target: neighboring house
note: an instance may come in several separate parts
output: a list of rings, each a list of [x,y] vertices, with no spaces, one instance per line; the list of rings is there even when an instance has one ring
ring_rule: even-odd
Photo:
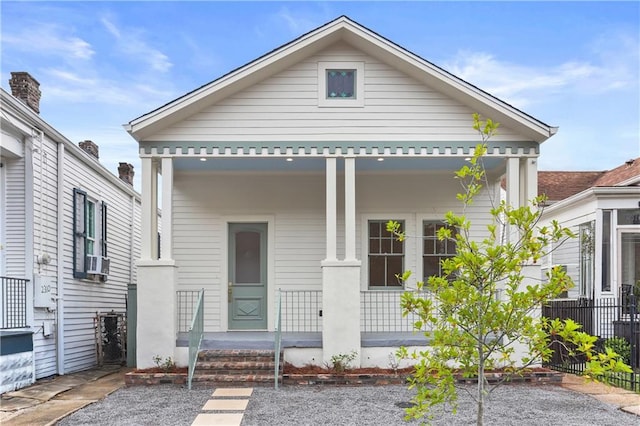
[[[508,201],[517,206],[537,196],[537,161],[540,145],[557,130],[419,57],[348,18],[342,16],[205,85],[130,122],[125,128],[139,143],[142,166],[142,246],[138,269],[137,367],[153,367],[153,356],[170,357],[185,365],[188,353],[181,335],[189,328],[193,294],[203,287],[206,347],[232,337],[250,339],[273,334],[280,289],[284,333],[310,333],[315,341],[285,341],[285,358],[303,364],[328,362],[333,355],[358,352],[354,364],[388,366],[393,347],[411,338],[411,320],[400,316],[399,297],[403,288],[394,275],[410,269],[418,280],[438,272],[439,260],[455,252],[434,237],[446,211],[462,212],[456,196],[461,184],[453,177],[481,140],[472,127],[473,112],[501,123],[498,135],[490,139],[485,162],[490,183],[467,211],[474,239],[485,237],[492,200],[499,196],[501,176],[507,175],[506,192]],[[385,222],[398,219],[411,238],[399,243],[386,232]],[[162,244],[158,244],[158,224],[162,224]],[[539,268],[532,266],[531,277],[539,277]],[[161,206],[162,218],[155,216]]]
[[[120,178],[109,172],[98,160],[98,147],[91,141],[80,142],[80,147],[72,143],[39,116],[39,83],[26,72],[12,73],[10,84],[13,95],[1,90],[0,201],[0,274],[2,280],[1,307],[1,325],[2,347],[0,365],[3,392],[24,386],[39,378],[92,368],[98,361],[96,330],[112,334],[100,343],[105,344],[99,360],[120,356],[128,285],[137,281],[133,260],[139,257],[141,200],[139,194],[132,188],[133,168],[129,163],[121,163]],[[96,327],[96,313],[107,314],[113,311],[116,317]]]
[[[573,230],[577,237],[557,248],[545,262],[543,270],[556,265],[564,266],[576,285],[566,296],[573,298],[599,299],[604,298],[616,298],[634,285],[640,285],[640,157],[628,161],[613,170],[589,172],[546,171],[538,173],[539,193],[547,195],[548,201],[542,216],[541,224],[548,224],[552,219]]]

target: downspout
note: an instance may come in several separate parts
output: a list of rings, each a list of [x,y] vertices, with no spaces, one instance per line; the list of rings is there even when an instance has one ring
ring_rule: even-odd
[[[56,334],[57,368],[59,376],[65,374],[64,343],[64,276],[63,272],[64,258],[64,180],[63,170],[64,164],[64,155],[65,151],[63,143],[58,142],[57,169],[57,247],[57,257],[56,261],[57,279],[57,306],[56,313],[57,317],[56,324]]]
[[[135,214],[136,200],[135,195],[131,195],[131,209],[130,232],[130,239],[129,243],[130,245],[129,249],[130,253],[129,258],[129,284],[133,284],[133,271],[135,263],[134,254],[134,241],[135,225],[134,227],[135,221]]]

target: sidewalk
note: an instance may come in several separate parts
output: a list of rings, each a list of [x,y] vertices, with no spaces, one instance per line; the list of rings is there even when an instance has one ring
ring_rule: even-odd
[[[130,369],[113,366],[106,366],[101,368],[93,369],[77,373],[39,380],[31,386],[16,391],[4,393],[0,400],[0,423],[4,426],[24,426],[54,425],[57,421],[82,408],[103,398],[118,389],[124,386],[124,373]]]
[[[588,381],[579,376],[565,373],[561,386],[567,389],[586,394],[603,402],[615,405],[622,411],[640,416],[640,394],[621,388],[615,387],[600,383]]]

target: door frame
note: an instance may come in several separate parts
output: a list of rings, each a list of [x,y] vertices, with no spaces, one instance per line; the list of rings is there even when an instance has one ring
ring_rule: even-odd
[[[615,296],[618,297],[622,284],[622,273],[623,269],[622,260],[622,234],[635,234],[640,235],[640,226],[636,225],[621,225],[617,227],[616,237],[617,239],[615,246],[615,252],[613,256],[615,263],[614,268],[615,266],[615,278],[616,290]]]
[[[220,329],[225,332],[229,331],[240,332],[243,330],[230,330],[229,325],[229,308],[227,288],[230,276],[229,269],[229,224],[256,223],[265,223],[267,226],[267,257],[266,261],[267,271],[266,297],[267,327],[266,331],[274,331],[274,300],[276,286],[275,285],[275,234],[274,230],[275,226],[275,216],[271,215],[229,215],[221,217],[221,227],[223,228],[221,246],[222,252],[219,284],[220,304]]]

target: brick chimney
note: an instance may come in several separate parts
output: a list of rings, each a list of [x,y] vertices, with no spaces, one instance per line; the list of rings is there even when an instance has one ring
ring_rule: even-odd
[[[89,140],[86,140],[78,143],[79,147],[86,152],[93,156],[97,159],[99,159],[99,147],[93,141]]]
[[[27,72],[11,72],[11,78],[9,82],[12,93],[13,96],[17,98],[34,111],[39,114],[39,104],[41,96],[41,92],[39,89],[40,83]]]
[[[124,162],[120,162],[118,168],[119,178],[125,182],[131,185],[133,185],[134,173],[134,166],[131,164]]]

